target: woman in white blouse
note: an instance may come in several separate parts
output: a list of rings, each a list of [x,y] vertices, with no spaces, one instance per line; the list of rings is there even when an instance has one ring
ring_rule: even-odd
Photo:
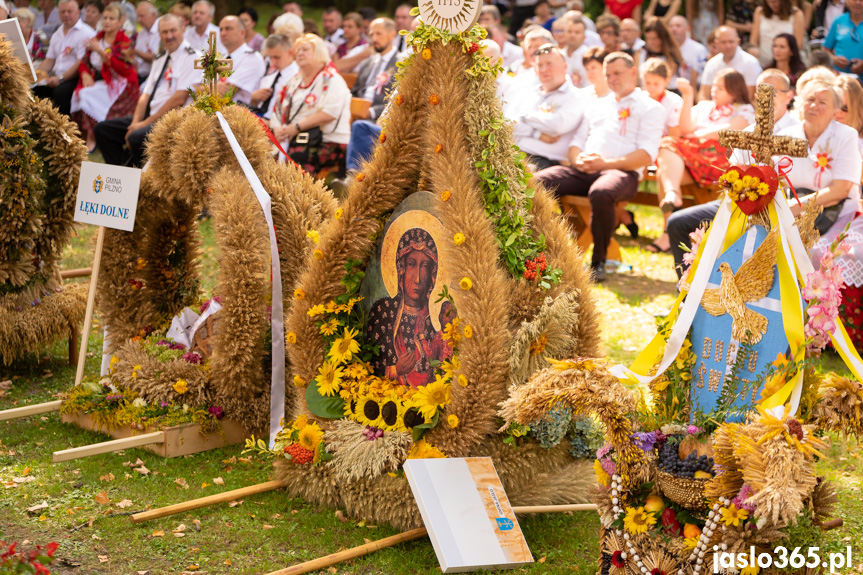
[[[320,178],[331,172],[341,175],[344,171],[345,152],[350,136],[350,108],[351,94],[344,80],[331,63],[326,45],[320,37],[312,34],[305,34],[295,41],[295,56],[300,72],[288,81],[278,95],[276,106],[271,118],[271,128],[291,159],[307,172]]]
[[[833,84],[816,79],[809,82],[800,92],[803,116],[803,123],[783,130],[779,134],[807,140],[809,144],[809,155],[805,158],[790,158],[793,166],[787,171],[787,178],[802,202],[815,201],[825,209],[815,223],[822,235],[828,234],[837,221],[845,222],[859,210],[861,170],[863,165],[858,147],[858,135],[856,130],[835,120],[835,114],[842,104],[842,96]],[[795,199],[789,203],[795,216],[802,210]]]

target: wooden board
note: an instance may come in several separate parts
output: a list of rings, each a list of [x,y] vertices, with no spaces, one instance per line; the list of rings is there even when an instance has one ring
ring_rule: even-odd
[[[221,421],[224,433],[211,433],[202,436],[199,424],[189,424],[165,428],[165,439],[163,443],[143,446],[143,448],[162,456],[169,458],[198,453],[244,442],[249,435],[241,424],[233,420],[226,419]],[[73,415],[61,414],[61,421],[75,424],[85,429],[105,433],[116,439],[128,438],[146,433],[151,433],[159,430],[148,427],[139,432],[134,431],[129,427],[118,428],[108,431],[98,429],[88,414]]]

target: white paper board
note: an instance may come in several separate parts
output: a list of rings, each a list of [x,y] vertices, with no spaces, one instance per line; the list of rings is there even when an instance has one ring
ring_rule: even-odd
[[[432,542],[443,573],[450,573],[509,568],[515,568],[534,561],[495,469],[491,458],[473,458],[411,459],[405,463],[404,470]]]
[[[13,50],[15,57],[27,66],[31,72],[32,76],[32,81],[36,82],[37,79],[34,67],[27,48],[27,44],[24,40],[20,25],[16,17],[0,21],[0,34],[4,35],[7,41],[12,43]]]
[[[81,167],[74,221],[127,231],[133,231],[142,171],[138,169],[89,162],[83,162]]]

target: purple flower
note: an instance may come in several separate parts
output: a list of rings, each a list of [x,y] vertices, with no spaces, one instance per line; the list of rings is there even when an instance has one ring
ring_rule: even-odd
[[[223,416],[223,409],[219,406],[211,406],[208,410],[208,412],[214,416],[217,420],[221,420]]]
[[[634,444],[642,450],[648,452],[652,450],[657,440],[654,432],[635,432],[632,436]]]
[[[171,344],[172,343],[167,340],[163,339],[156,342],[156,345],[163,346],[170,346]]]
[[[744,509],[750,512],[754,512],[756,505],[745,503],[754,493],[753,489],[745,483],[741,488],[737,496],[732,500],[732,504],[736,505],[737,509]]]
[[[174,342],[170,342],[172,343],[169,343],[169,349],[174,350],[182,350],[186,349],[186,346],[182,344]]]
[[[603,469],[609,476],[613,476],[616,472],[616,464],[610,459],[601,460],[601,465]]]
[[[186,352],[182,357],[182,359],[189,363],[199,365],[203,363],[203,357],[197,352]]]
[[[160,401],[160,405],[162,408],[166,408],[169,407],[170,404],[167,402],[162,401],[161,403]]]
[[[696,435],[702,432],[704,430],[703,429],[694,425],[689,425],[687,428],[687,433],[690,435]]]

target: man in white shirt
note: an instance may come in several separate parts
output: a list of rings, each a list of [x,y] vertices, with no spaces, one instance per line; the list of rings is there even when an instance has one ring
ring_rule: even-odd
[[[158,8],[147,0],[141,0],[136,9],[138,21],[141,25],[141,29],[138,33],[135,45],[135,51],[139,81],[139,85],[143,85],[150,71],[152,62],[159,50],[160,40],[157,24],[159,16]]]
[[[640,174],[657,156],[664,123],[664,113],[661,104],[651,99],[647,93],[637,88],[638,70],[631,56],[616,51],[605,58],[604,68],[608,86],[612,93],[595,101],[590,111],[587,141],[581,146],[579,141],[573,139],[569,152],[573,166],[555,166],[540,172],[535,176],[558,195],[589,196],[592,212],[590,226],[594,241],[594,246],[591,266],[596,281],[604,281],[607,250],[616,224],[615,204],[631,198],[636,194]]]
[[[298,73],[299,68],[296,62],[293,47],[296,37],[292,38],[281,34],[273,34],[267,38],[264,44],[264,53],[269,61],[272,71],[261,79],[259,88],[251,93],[250,105],[255,113],[265,119],[269,119],[279,98],[274,98],[292,77]]]
[[[670,19],[669,26],[669,31],[671,35],[680,47],[681,55],[686,65],[690,70],[694,70],[699,78],[702,74],[708,58],[708,50],[705,46],[694,40],[690,36],[690,27],[687,19],[683,16],[679,15],[675,15]],[[681,77],[688,78],[688,75],[681,74]]]
[[[513,134],[516,145],[528,155],[528,161],[535,166],[535,171],[554,166],[567,159],[571,142],[578,132],[578,139],[583,142],[587,134],[587,122],[582,121],[584,112],[579,104],[578,91],[567,78],[567,60],[562,50],[550,46],[541,48],[534,61],[540,85],[514,103],[512,119],[515,123]]]
[[[689,234],[696,231],[703,222],[711,222],[718,212],[720,201],[714,201],[706,204],[698,205],[676,211],[669,218],[666,226],[671,250],[674,260],[675,270],[680,278],[684,253],[681,244],[688,246],[692,244]],[[801,123],[796,115],[789,112],[788,108],[795,95],[788,77],[778,69],[767,69],[757,79],[757,84],[766,83],[774,87],[774,135]],[[733,149],[730,161],[730,165],[748,165],[753,162],[750,151]],[[756,125],[752,124],[744,130],[752,132]]]
[[[161,40],[166,49],[153,60],[152,71],[143,87],[133,116],[108,120],[98,123],[94,129],[97,145],[103,153],[106,163],[116,165],[124,165],[131,156],[132,165],[139,167],[143,165],[144,143],[155,122],[170,111],[185,105],[189,98],[188,90],[202,81],[202,70],[194,70],[194,60],[199,56],[183,38],[182,22],[176,15],[168,13],[158,20],[158,28]]]
[[[371,102],[366,117],[361,119],[377,120],[384,111],[386,104],[385,98],[395,80],[396,64],[401,58],[394,44],[397,33],[395,22],[388,18],[376,18],[369,26],[370,43],[375,52],[373,56],[364,61],[358,71],[357,79],[352,89],[352,96]]]
[[[196,52],[207,49],[208,45],[210,32],[217,32],[217,51],[224,55],[226,54],[225,47],[218,35],[219,29],[212,21],[215,14],[215,6],[208,0],[198,0],[192,5],[191,14],[191,24],[186,28],[185,35],[185,39]]]
[[[621,41],[634,55],[644,47],[645,43],[641,38],[641,30],[639,25],[632,17],[621,20],[619,36]]]
[[[548,44],[554,46],[555,42],[551,33],[543,28],[534,26],[526,33],[522,43],[524,60],[515,65],[515,76],[507,85],[503,95],[503,112],[505,116],[512,117],[513,112],[511,107],[517,104],[521,97],[535,89],[539,84],[539,79],[533,65],[535,55],[538,50]]]
[[[34,87],[34,95],[51,99],[62,114],[70,114],[71,99],[78,80],[78,66],[86,51],[86,44],[97,33],[80,19],[80,10],[76,0],[61,0],[57,8],[62,25],[53,35],[45,59],[37,68],[37,76],[44,79],[45,84]]]
[[[218,92],[224,96],[232,87],[234,91],[233,98],[235,102],[250,105],[251,93],[259,87],[261,80],[266,72],[266,65],[261,54],[249,47],[245,42],[245,31],[242,23],[237,16],[226,16],[220,22],[220,31],[219,38],[224,46],[227,53],[226,58],[233,61],[233,72],[229,77],[221,79],[217,86]]]
[[[495,24],[491,24],[486,29],[488,33],[488,38],[494,41],[499,47],[501,54],[501,64],[505,69],[509,69],[523,59],[523,53],[520,47],[508,41],[505,28],[500,23]],[[494,6],[485,6],[496,9]]]
[[[403,30],[411,32],[411,25],[413,18],[410,13],[412,6],[411,4],[403,3],[395,7],[394,16],[394,20],[398,33],[395,42],[396,49],[399,53],[407,51],[408,46],[406,42],[406,36],[399,33]]]
[[[322,16],[322,26],[324,34],[323,39],[336,48],[344,42],[344,34],[341,28],[343,19],[342,14],[337,8],[331,6],[325,10]]]
[[[711,88],[716,74],[724,69],[731,68],[743,75],[750,93],[750,98],[754,97],[757,78],[762,70],[757,58],[740,48],[740,39],[736,29],[729,26],[722,26],[717,29],[717,41],[719,53],[708,61],[704,69],[701,79],[701,85],[699,93],[699,100],[709,100]]]
[[[574,85],[581,88],[587,87],[588,83],[583,63],[583,54],[589,48],[585,44],[586,25],[580,13],[572,11],[567,13],[561,18],[565,23],[566,38],[565,43],[564,50],[567,60],[568,67],[567,71]]]
[[[37,4],[39,11],[33,10],[36,14],[36,18],[33,27],[43,32],[47,38],[51,38],[54,33],[61,25],[60,17],[55,5],[55,0],[38,0]]]

